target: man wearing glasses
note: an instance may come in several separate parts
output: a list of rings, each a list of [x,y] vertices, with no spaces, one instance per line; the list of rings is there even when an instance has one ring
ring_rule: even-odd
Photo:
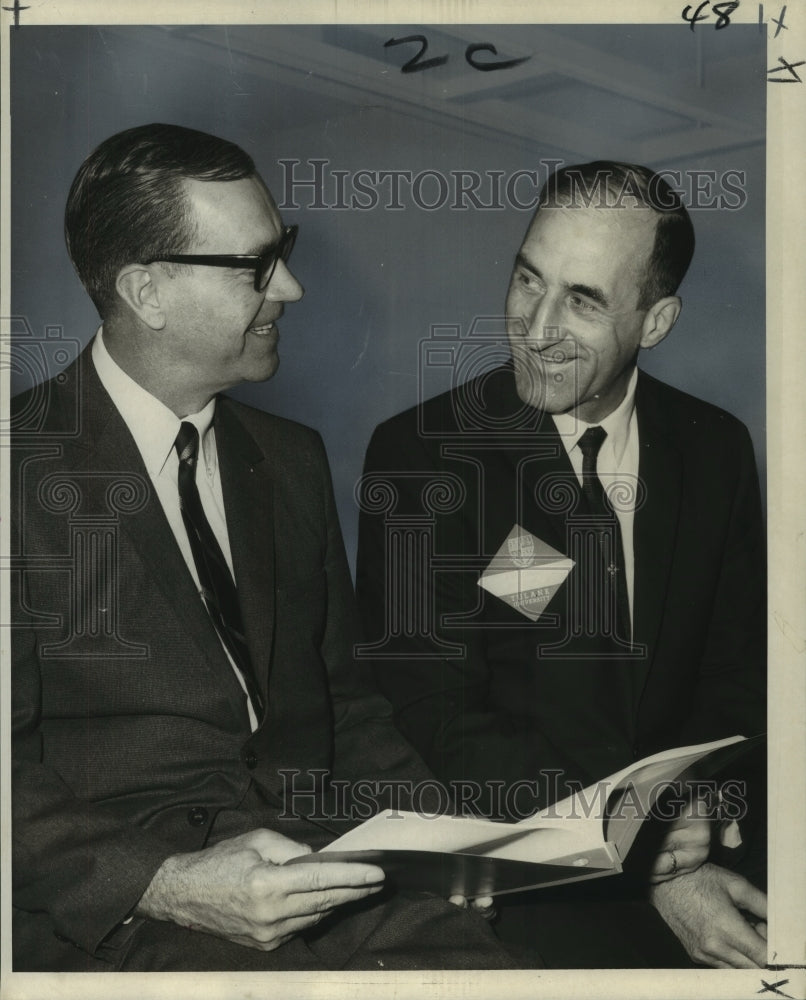
[[[71,258],[104,323],[90,346],[66,372],[14,400],[13,552],[14,834],[14,968],[19,971],[506,967],[512,963],[481,916],[439,899],[413,901],[384,891],[382,870],[366,864],[282,864],[332,839],[338,823],[323,785],[289,802],[282,773],[313,770],[347,779],[429,776],[419,759],[392,729],[386,704],[363,689],[351,661],[351,590],[324,451],[316,433],[218,395],[239,382],[269,379],[277,369],[278,322],[286,304],[300,299],[304,290],[287,266],[297,227],[283,227],[276,205],[246,153],[226,141],[184,128],[150,124],[110,137],[79,169],[68,198],[65,233]]]

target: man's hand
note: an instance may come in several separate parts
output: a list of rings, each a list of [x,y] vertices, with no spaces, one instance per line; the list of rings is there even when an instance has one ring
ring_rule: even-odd
[[[197,852],[169,857],[160,868],[138,904],[137,913],[215,935],[245,946],[265,951],[274,950],[299,932],[316,924],[336,907],[379,891],[383,886],[384,872],[375,866],[353,863],[314,863],[281,867],[287,860],[310,852],[310,848],[268,829],[258,829]]]
[[[680,875],[691,873],[701,866],[708,858],[711,840],[711,819],[696,818],[696,799],[681,817],[672,824],[661,845],[653,867],[650,880],[655,883],[675,878]]]
[[[738,874],[707,862],[693,873],[660,883],[652,887],[650,897],[654,906],[679,939],[695,962],[717,968],[763,968],[766,963],[766,895]],[[739,911],[744,911],[760,920],[755,926]]]
[[[448,901],[454,905],[462,909],[470,909],[475,913],[488,921],[494,919],[497,913],[493,897],[489,896],[477,897],[470,900],[466,897],[460,894],[456,894],[449,897]]]

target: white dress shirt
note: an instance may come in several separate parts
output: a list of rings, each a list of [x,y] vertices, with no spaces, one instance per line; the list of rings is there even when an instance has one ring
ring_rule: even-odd
[[[622,537],[625,573],[631,622],[634,620],[634,552],[633,529],[636,496],[638,492],[639,442],[635,409],[635,396],[638,368],[634,368],[624,398],[617,408],[597,424],[589,424],[570,414],[556,414],[552,417],[581,486],[582,479],[583,456],[578,441],[590,426],[601,426],[607,433],[597,457],[597,474],[613,504],[619,523]]]
[[[201,588],[192,551],[181,513],[178,489],[179,460],[174,444],[182,422],[192,423],[199,433],[200,450],[196,468],[196,483],[204,512],[220,546],[234,579],[231,551],[228,536],[213,424],[215,397],[200,412],[182,417],[181,421],[170,409],[131,378],[112,358],[105,346],[102,326],[96,335],[92,348],[92,359],[100,380],[127,426],[141,455],[150,479],[201,599]],[[256,730],[258,722],[247,692],[247,705],[252,732]],[[225,651],[242,688],[247,690],[241,673],[224,647]]]

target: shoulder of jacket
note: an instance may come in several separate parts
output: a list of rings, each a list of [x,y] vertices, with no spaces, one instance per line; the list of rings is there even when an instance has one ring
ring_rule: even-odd
[[[636,400],[637,409],[650,409],[654,417],[669,431],[677,430],[683,433],[690,432],[698,434],[709,432],[731,436],[738,434],[743,436],[747,434],[747,429],[741,420],[726,410],[648,375],[640,371]]]
[[[321,437],[318,431],[311,427],[291,419],[267,412],[227,396],[221,396],[218,403],[227,410],[258,440],[262,443],[267,440],[282,446],[295,447],[307,447],[316,451],[323,447]]]
[[[422,401],[381,422],[375,432],[382,435],[416,431],[425,439],[431,431],[436,435],[447,433],[462,433],[467,416],[474,411],[474,401],[481,401],[487,394],[500,395],[512,384],[511,366],[506,365],[493,369],[443,392]]]

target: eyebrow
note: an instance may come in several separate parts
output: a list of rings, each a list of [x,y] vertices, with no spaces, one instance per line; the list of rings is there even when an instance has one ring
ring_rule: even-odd
[[[261,257],[279,243],[280,236],[276,240],[265,241],[258,245],[254,245],[253,247],[246,251],[245,256],[252,256]]]
[[[576,283],[569,285],[564,285],[567,291],[584,296],[604,308],[610,308],[610,301],[602,289],[597,286],[592,286],[580,283]],[[529,263],[521,253],[517,253],[515,264],[543,281],[545,280],[539,269]]]

